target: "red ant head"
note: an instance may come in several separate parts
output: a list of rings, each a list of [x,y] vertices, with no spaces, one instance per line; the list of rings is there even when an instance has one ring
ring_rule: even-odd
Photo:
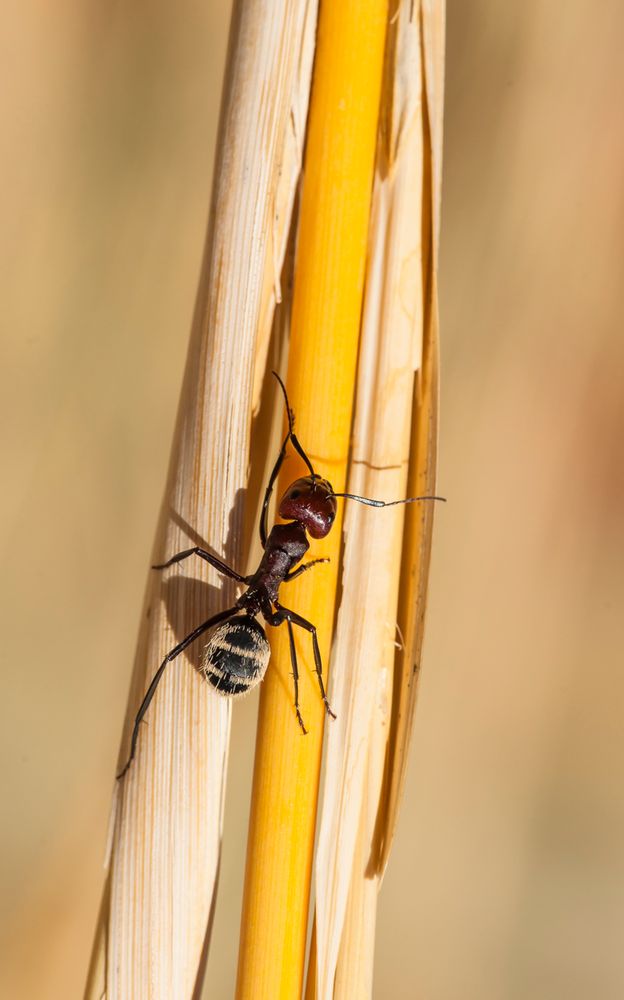
[[[283,519],[298,521],[313,538],[318,539],[325,537],[329,532],[334,522],[337,508],[331,485],[328,481],[312,476],[298,479],[290,485],[282,497],[279,506],[279,514]]]

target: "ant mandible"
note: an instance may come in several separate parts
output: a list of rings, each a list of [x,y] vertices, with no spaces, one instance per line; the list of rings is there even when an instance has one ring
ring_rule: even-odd
[[[255,574],[244,577],[212,554],[198,546],[179,552],[167,561],[151,568],[162,570],[195,554],[225,575],[247,587],[232,607],[218,613],[194,629],[166,655],[149,686],[135,719],[128,761],[117,777],[123,778],[135,756],[140,726],[167,666],[193,642],[210,629],[214,629],[203,652],[201,670],[205,678],[224,696],[243,695],[262,681],[269,662],[270,649],[264,630],[255,618],[259,613],[271,627],[287,623],[294,687],[294,706],[297,719],[303,733],[307,733],[299,707],[299,676],[293,629],[294,624],[310,633],[319,688],[328,715],[335,718],[327,698],[322,673],[322,663],[315,625],[278,602],[279,588],[326,559],[315,559],[298,566],[310,546],[306,534],[317,540],[326,537],[335,521],[337,497],[348,498],[377,508],[425,500],[444,500],[440,497],[428,496],[385,502],[347,493],[336,493],[329,482],[316,474],[310,461],[294,432],[294,418],[283,382],[277,373],[273,372],[283,392],[288,420],[288,430],[266,488],[260,520],[259,531],[264,553]],[[275,482],[284,461],[289,440],[311,473],[293,482],[281,498],[278,509],[279,516],[288,523],[274,525],[267,537],[268,509]]]

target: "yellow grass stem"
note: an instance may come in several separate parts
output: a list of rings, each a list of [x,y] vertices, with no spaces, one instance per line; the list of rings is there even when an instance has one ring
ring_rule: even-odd
[[[311,101],[294,291],[292,334],[287,383],[297,422],[297,432],[320,475],[327,476],[337,490],[345,487],[366,253],[367,237],[387,15],[387,0],[349,1],[338,4],[328,3],[321,8]],[[310,733],[303,737],[294,719],[288,635],[284,627],[271,636],[273,659],[261,696],[242,923],[237,996],[243,998],[300,997],[303,979],[308,909],[324,717],[315,675],[310,637],[299,629],[296,642],[301,674],[300,695],[302,714]],[[318,567],[289,586],[283,602],[317,625],[323,662],[328,663],[341,545],[341,504],[337,524],[327,539],[313,547],[313,556],[330,556],[331,564]],[[301,463],[291,458],[285,465],[277,493],[300,471]]]
[[[420,651],[433,507],[426,503],[379,512],[349,505],[344,524],[343,589],[332,654],[332,698],[340,721],[329,731],[326,749],[326,773],[316,861],[316,952],[308,963],[316,975],[317,1000],[345,1000],[372,995],[374,943],[379,875],[379,842],[387,858],[404,772],[413,702],[407,702],[413,664]],[[390,17],[372,207],[349,492],[387,498],[434,494],[437,384],[431,340],[435,301],[432,236],[432,160],[428,108],[438,111],[426,81],[431,68],[439,66],[439,52],[429,53],[427,20],[440,11],[408,0],[399,0]],[[397,637],[403,640],[399,668],[395,671]],[[389,789],[393,819],[387,824]],[[412,617],[398,617],[398,607]]]

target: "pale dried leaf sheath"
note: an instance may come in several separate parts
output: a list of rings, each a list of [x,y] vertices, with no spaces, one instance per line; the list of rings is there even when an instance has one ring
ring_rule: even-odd
[[[424,117],[423,235],[424,333],[422,366],[417,379],[408,489],[411,495],[436,493],[439,382],[438,361],[438,308],[437,277],[441,192],[444,76],[445,0],[424,0],[421,4],[421,22],[424,80]],[[407,510],[398,617],[399,626],[405,642],[398,654],[387,771],[371,864],[381,875],[387,865],[404,784],[415,706],[422,648],[435,504],[426,504]]]
[[[275,305],[284,301],[280,277],[292,220],[294,202],[299,182],[303,154],[317,23],[318,0],[299,1],[303,20],[298,49],[289,54],[296,59],[293,76],[293,88],[291,110],[287,124],[282,158],[273,195],[273,219],[269,252],[272,256],[272,263],[266,270],[255,362],[253,398],[254,415],[258,408],[265,371]]]
[[[317,996],[326,1000],[334,996],[334,982],[351,886],[350,916],[370,914],[370,922],[350,927],[341,958],[343,971],[335,987],[340,996],[363,996],[372,976],[375,910],[369,908],[366,896],[375,901],[377,891],[363,885],[379,798],[389,728],[401,554],[405,507],[375,510],[350,503],[346,511],[343,592],[332,659],[332,696],[339,721],[328,732],[326,777],[316,866],[317,914]],[[370,234],[369,262],[360,354],[352,466],[349,478],[349,492],[390,500],[406,497],[415,371],[420,365],[423,318],[421,250],[422,172],[422,133],[420,43],[418,21],[409,22],[409,3],[390,26]]]
[[[363,798],[359,834],[356,840],[353,859],[352,876],[335,979],[334,1000],[349,1000],[353,997],[364,998],[373,996],[373,983],[377,902],[380,881],[370,874],[370,845],[376,822],[387,746],[392,682],[390,673],[378,675],[379,689],[374,709],[366,785]],[[374,718],[379,714],[379,722]]]
[[[195,544],[204,544],[237,568],[242,567],[241,525],[248,464],[255,344],[262,312],[266,273],[281,266],[275,258],[273,218],[277,180],[284,157],[306,12],[305,3],[239,3],[234,14],[215,178],[211,229],[207,243],[163,507],[154,550],[155,561]],[[219,696],[195,672],[199,651],[192,648],[168,668],[141,731],[137,756],[121,786],[112,839],[109,906],[104,905],[86,996],[136,1000],[191,997],[199,981],[218,864],[231,703]],[[150,573],[121,758],[127,756],[129,727],[146,687],[166,652],[198,623],[233,603],[236,591],[201,560],[191,560],[164,574]],[[264,322],[271,322],[265,307]]]
[[[318,471],[340,490],[345,482],[351,423],[387,13],[386,0],[362,4],[354,0],[321,6],[306,152],[294,286],[292,330],[287,382],[298,435]],[[310,635],[297,629],[296,644],[299,659],[301,711],[309,732],[302,736],[293,711],[293,683],[287,630],[283,626],[270,634],[273,656],[261,694],[240,951],[237,997],[252,1000],[290,998],[301,995],[324,715],[314,670]],[[343,504],[338,502],[339,516],[328,538],[313,544],[310,556],[330,556],[331,563],[316,568],[283,588],[280,600],[317,626],[322,660],[327,664],[335,601]],[[301,471],[301,463],[290,459],[278,484],[278,493]]]

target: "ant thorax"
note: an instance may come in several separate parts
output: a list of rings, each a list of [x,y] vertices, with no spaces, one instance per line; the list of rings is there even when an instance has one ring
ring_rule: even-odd
[[[309,547],[305,530],[302,525],[297,522],[275,525],[270,532],[265,551],[257,571],[249,580],[249,590],[253,592],[258,588],[262,588],[272,602],[276,600],[280,586],[289,572],[300,562]]]
[[[276,548],[287,555],[290,561],[289,570],[302,559],[309,548],[309,544],[304,526],[297,522],[275,525],[270,532],[269,539]]]

